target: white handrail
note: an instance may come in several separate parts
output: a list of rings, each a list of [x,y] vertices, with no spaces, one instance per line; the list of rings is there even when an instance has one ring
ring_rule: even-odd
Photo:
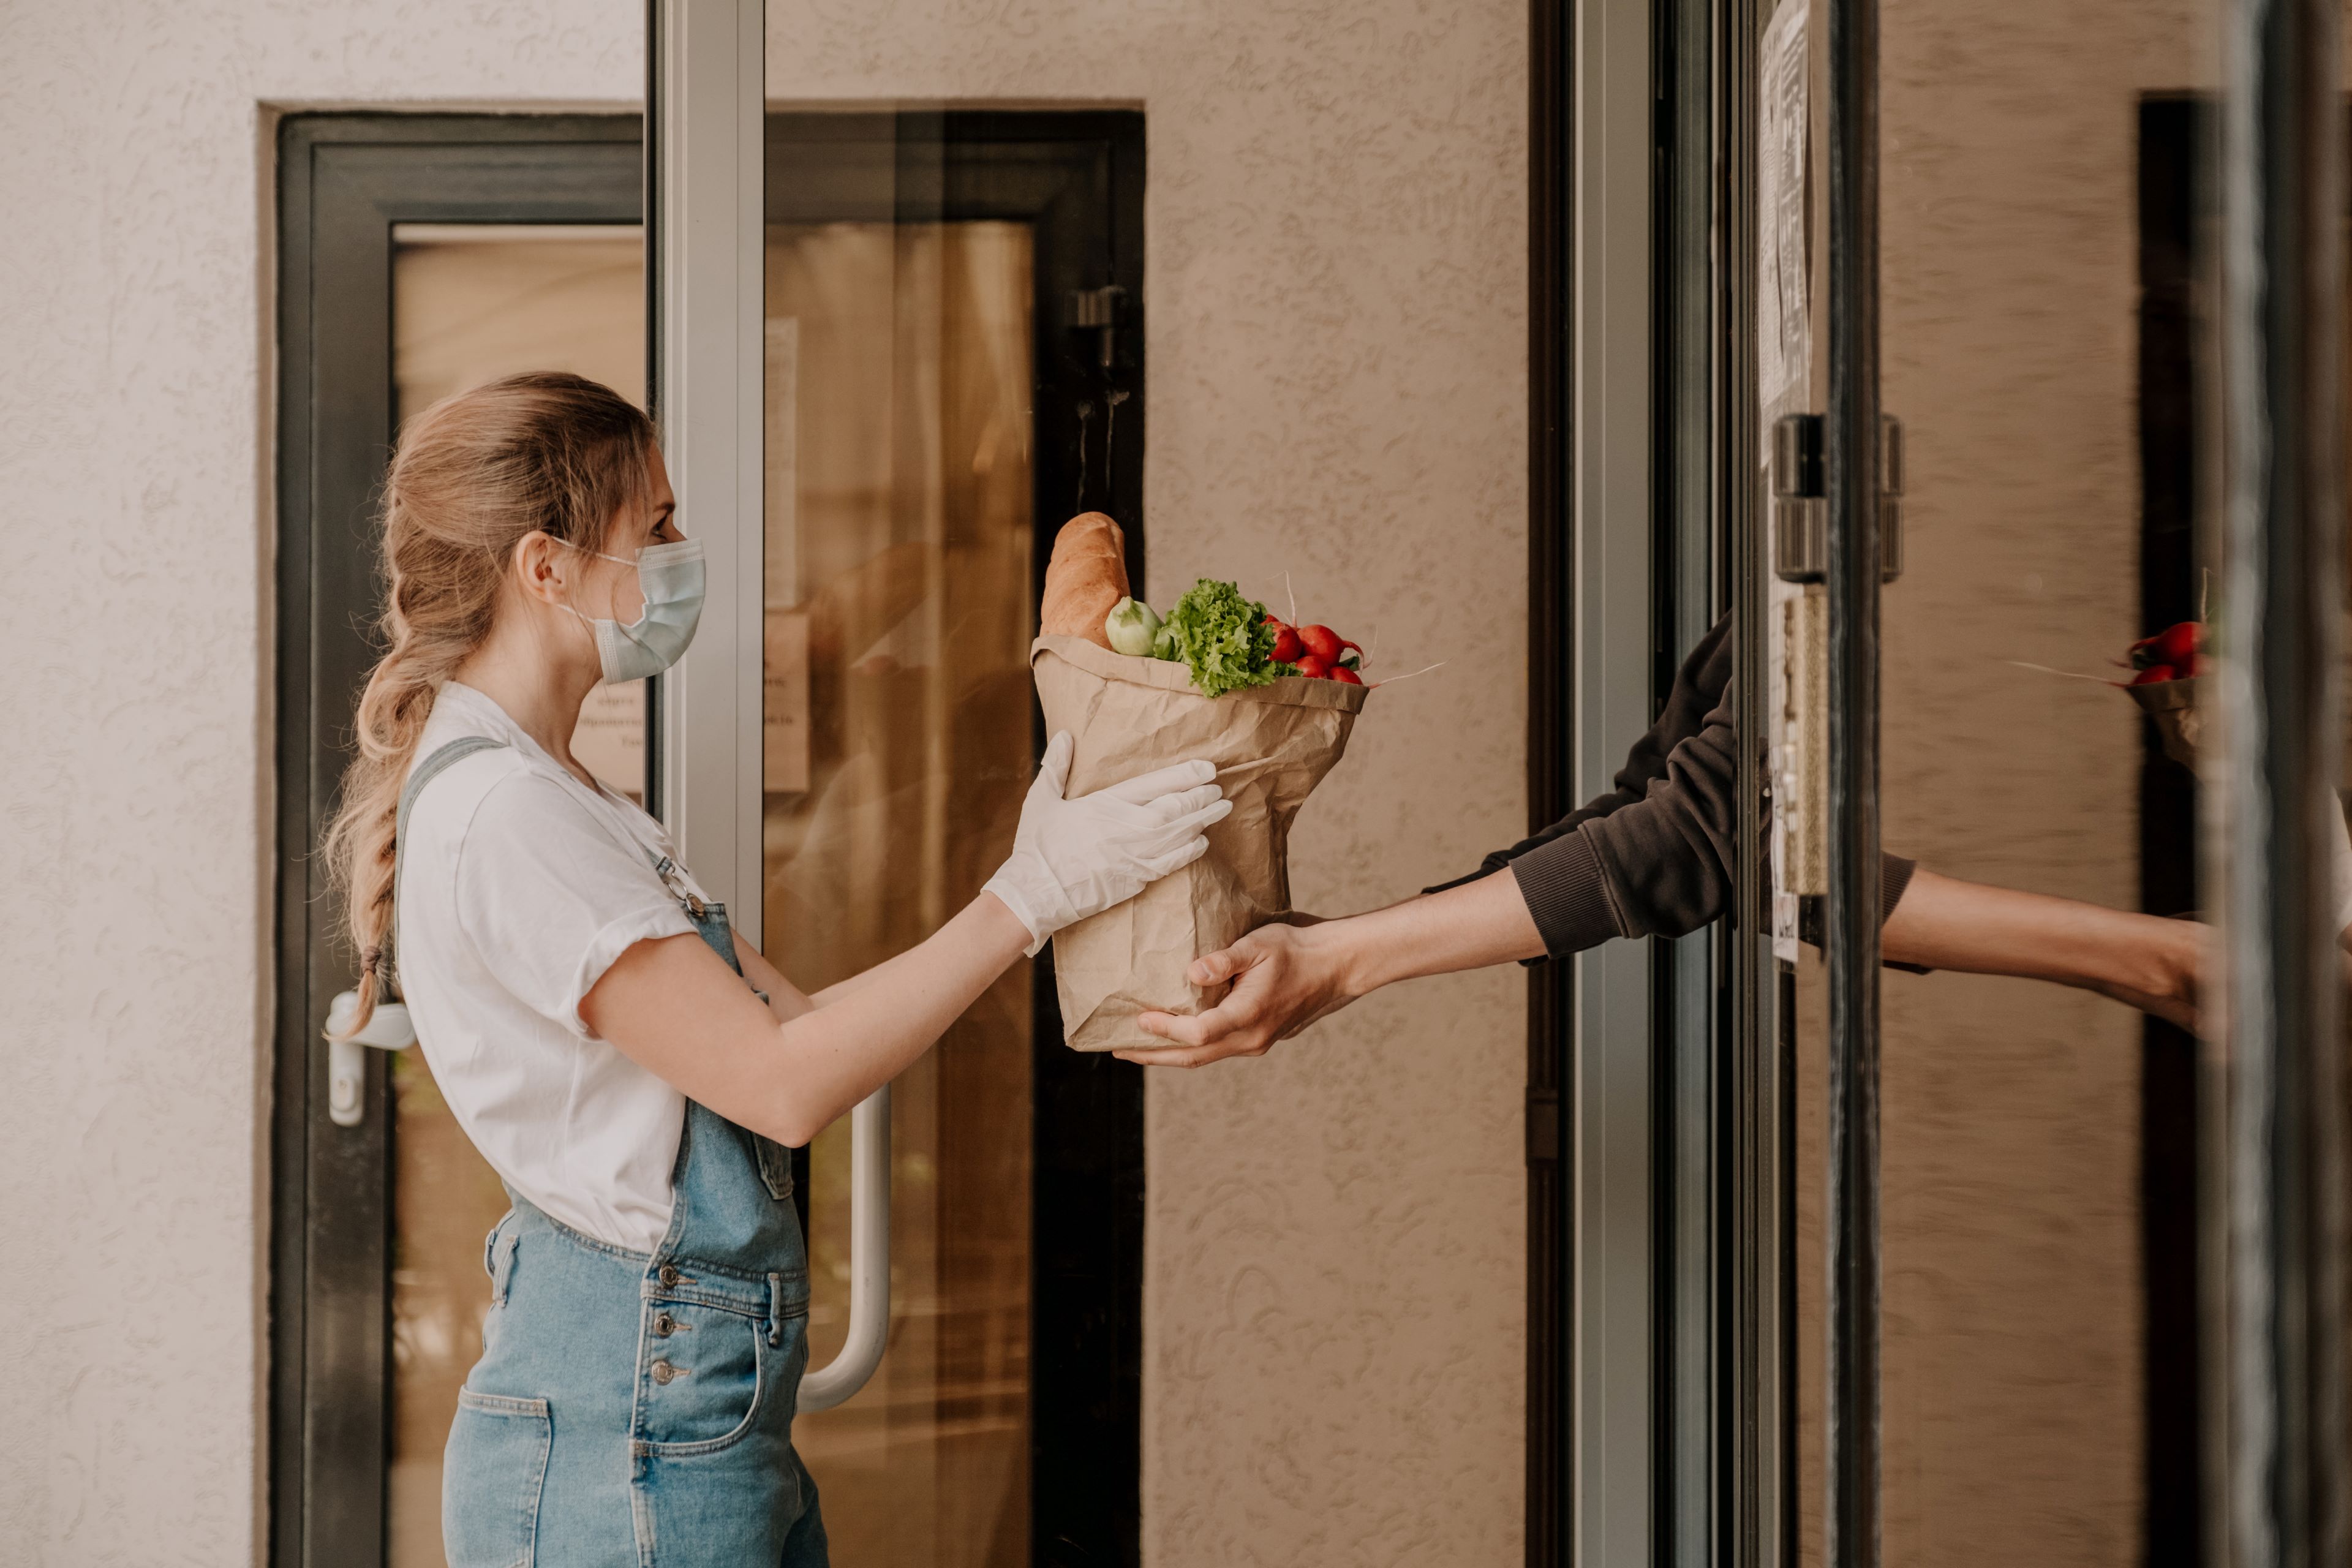
[[[839,1353],[823,1368],[805,1373],[800,1386],[797,1408],[803,1412],[825,1410],[845,1403],[863,1387],[878,1365],[887,1346],[890,1319],[891,1089],[887,1083],[853,1109],[851,1125],[850,1245],[850,1298],[848,1331]]]

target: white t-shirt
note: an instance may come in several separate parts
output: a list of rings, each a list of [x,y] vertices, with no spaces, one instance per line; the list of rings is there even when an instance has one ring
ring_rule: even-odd
[[[675,855],[661,826],[626,800],[584,784],[538,745],[487,695],[453,681],[439,692],[415,755],[419,763],[452,740],[482,734],[505,743],[462,757],[425,785],[408,819],[395,917],[397,976],[420,1043],[444,1099],[478,1151],[510,1186],[553,1218],[603,1242],[650,1253],[667,1229],[685,1101],[680,1092],[588,1031],[577,1013],[581,1000],[619,955],[637,942],[695,931],[647,855]]]

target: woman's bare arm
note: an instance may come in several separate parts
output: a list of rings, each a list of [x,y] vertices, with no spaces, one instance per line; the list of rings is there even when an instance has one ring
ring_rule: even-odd
[[[797,987],[740,935],[730,931],[739,962],[742,966],[743,977],[754,990],[767,994],[771,1012],[778,1022],[782,1024],[814,1009],[819,1004]]]
[[[866,984],[780,1023],[698,934],[639,942],[614,962],[581,1002],[581,1018],[590,1029],[686,1095],[735,1122],[790,1146],[803,1143],[917,1059],[1031,942],[1028,928],[993,894],[982,894],[919,946],[890,963],[891,984]],[[782,977],[761,957],[756,967],[762,976]]]

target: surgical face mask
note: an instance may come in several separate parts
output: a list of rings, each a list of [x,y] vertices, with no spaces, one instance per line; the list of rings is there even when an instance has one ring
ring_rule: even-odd
[[[701,541],[692,539],[645,547],[634,562],[574,546],[584,553],[637,569],[644,606],[637,621],[625,626],[610,618],[590,618],[568,605],[564,606],[592,630],[598,648],[603,679],[609,685],[646,679],[674,665],[691,643],[705,597],[706,577]]]

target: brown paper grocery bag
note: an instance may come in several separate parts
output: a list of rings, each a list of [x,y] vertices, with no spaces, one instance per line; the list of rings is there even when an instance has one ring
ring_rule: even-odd
[[[1033,644],[1032,668],[1049,734],[1067,729],[1076,742],[1067,791],[1084,795],[1192,757],[1210,760],[1234,810],[1209,831],[1206,855],[1125,903],[1062,931],[1054,939],[1055,965],[1066,1042],[1076,1050],[1102,1051],[1169,1043],[1141,1031],[1132,1020],[1145,1010],[1190,1013],[1215,1004],[1223,990],[1198,992],[1184,980],[1189,963],[1290,911],[1286,845],[1291,822],[1310,792],[1339,760],[1369,689],[1327,679],[1294,678],[1212,699],[1201,695],[1182,663],[1118,655],[1080,637],[1053,635]]]
[[[2162,750],[2168,758],[2195,769],[2201,742],[2201,718],[2197,700],[2201,678],[2192,677],[2170,681],[2125,687],[2127,693],[2158,727]]]

